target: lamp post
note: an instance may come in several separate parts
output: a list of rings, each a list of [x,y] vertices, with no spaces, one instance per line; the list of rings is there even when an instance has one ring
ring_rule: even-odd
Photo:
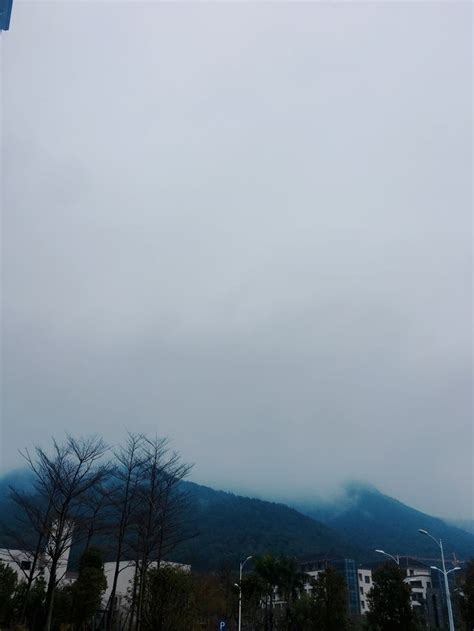
[[[448,574],[461,568],[456,567],[451,570],[447,571],[446,570],[443,546],[441,538],[439,541],[434,537],[427,531],[422,529],[418,529],[420,533],[432,539],[440,549],[442,565],[442,570],[434,566],[431,566],[431,569],[435,569],[443,574],[445,587],[447,604],[448,614],[449,627],[450,631],[455,631],[452,607],[448,578]]]
[[[241,631],[242,617],[242,575],[243,569],[245,565],[249,560],[253,558],[252,556],[248,556],[243,562],[240,562],[239,569],[239,582],[238,586],[239,590],[239,600],[238,623],[238,631]]]
[[[392,559],[399,567],[400,563],[399,555],[395,555],[397,556],[395,557],[390,554],[385,552],[385,551],[378,549],[377,549],[374,551],[385,556],[391,559]]]

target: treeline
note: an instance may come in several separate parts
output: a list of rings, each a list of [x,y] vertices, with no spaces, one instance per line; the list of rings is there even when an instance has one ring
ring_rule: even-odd
[[[228,620],[230,625],[236,619],[237,597],[231,574],[226,572],[209,575],[194,574],[168,565],[157,567],[154,563],[147,571],[143,592],[142,613],[140,624],[142,631],[197,631],[218,629],[219,621]],[[107,612],[102,603],[106,585],[102,551],[90,546],[81,556],[77,578],[73,583],[62,582],[56,587],[51,627],[55,631],[94,631],[105,629],[108,623]],[[7,565],[0,562],[0,629],[13,629],[17,631],[39,631],[44,628],[46,612],[46,582],[40,577],[35,581],[27,599],[23,623],[19,623],[25,597],[26,582],[18,580],[15,571]],[[137,620],[130,617],[133,586],[132,581],[128,594],[115,612],[112,623],[115,630],[127,631],[136,628]]]
[[[12,548],[29,551],[19,558],[11,556],[23,573],[19,605],[16,609],[17,623],[28,624],[29,602],[43,580],[45,591],[42,622],[40,628],[35,618],[35,627],[50,631],[52,627],[57,591],[67,569],[66,559],[73,544],[85,551],[99,540],[114,564],[110,597],[101,629],[112,630],[114,626],[116,593],[121,560],[132,560],[137,570],[130,605],[130,630],[141,631],[147,574],[152,564],[156,565],[182,541],[193,535],[188,508],[188,499],[180,484],[190,471],[190,465],[183,463],[178,453],[171,451],[166,440],[129,432],[124,443],[115,448],[109,447],[100,437],[76,438],[69,436],[61,444],[54,439],[49,451],[37,446],[33,451],[25,450],[22,454],[32,474],[32,486],[27,489],[10,489],[11,498],[15,507],[16,523],[7,529]]]
[[[37,448],[22,453],[31,473],[31,484],[22,488],[11,488],[10,493],[15,509],[15,522],[9,529],[12,552],[10,561],[17,563],[16,571],[0,561],[0,629],[39,631],[213,631],[224,621],[227,631],[237,630],[239,614],[239,595],[242,599],[242,631],[349,631],[357,628],[375,631],[414,631],[428,626],[416,615],[410,603],[410,587],[404,582],[405,576],[394,563],[382,566],[373,573],[373,587],[367,598],[370,611],[366,617],[349,615],[347,586],[343,576],[329,565],[314,581],[300,572],[298,562],[293,557],[268,554],[251,559],[241,583],[234,562],[211,574],[198,574],[164,564],[177,547],[195,535],[190,500],[182,485],[191,468],[169,446],[166,440],[130,433],[121,445],[110,447],[99,437],[83,438],[68,437],[62,442],[53,441],[49,449]],[[455,595],[466,630],[474,627],[474,561],[470,561],[463,573]],[[118,583],[124,560],[131,562],[134,573],[126,594],[118,594]],[[67,559],[71,550],[81,550],[75,581],[67,581]],[[104,570],[104,559],[109,561],[107,581]]]
[[[255,558],[253,570],[244,575],[241,584],[235,582],[235,574],[227,570],[210,575],[195,574],[167,565],[149,567],[143,594],[142,631],[216,631],[224,621],[229,631],[238,629],[238,608],[239,588],[242,587],[242,631],[419,631],[432,628],[424,619],[420,608],[414,610],[410,603],[410,588],[404,580],[406,576],[393,562],[378,567],[373,576],[373,587],[368,596],[370,611],[366,616],[351,616],[348,611],[347,586],[342,575],[329,565],[315,580],[299,572],[297,562],[293,558],[267,555]],[[100,606],[105,587],[105,575],[100,551],[91,547],[82,554],[77,581],[57,587],[52,627],[61,631],[97,630],[104,628],[105,618]],[[18,583],[14,571],[0,563],[0,625],[8,624],[20,609],[26,583]],[[474,560],[467,565],[456,597],[463,616],[455,628],[471,631],[474,613]],[[32,623],[31,630],[36,628],[46,603],[46,585],[39,578],[30,593],[27,611]],[[127,607],[115,618],[114,625],[116,629],[128,629],[130,621]]]

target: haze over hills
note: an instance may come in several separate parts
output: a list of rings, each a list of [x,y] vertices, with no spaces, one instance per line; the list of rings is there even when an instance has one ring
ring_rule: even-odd
[[[432,541],[417,532],[421,528],[429,531],[436,537],[442,539],[446,555],[456,554],[460,559],[474,555],[474,538],[473,534],[439,518],[428,515],[382,493],[371,485],[360,483],[348,483],[344,489],[344,493],[332,502],[323,502],[319,500],[294,505],[303,513],[326,524],[348,539],[356,546],[366,550],[383,549],[391,554],[410,555],[429,558],[437,556],[437,549]]]
[[[239,560],[249,555],[258,555],[270,552],[303,558],[363,557],[364,553],[338,532],[316,520],[305,515],[286,505],[236,495],[185,481],[184,485],[191,498],[197,537],[179,547],[178,554],[174,553],[176,560],[189,563],[200,569],[216,568],[223,565],[238,566]]]
[[[350,557],[362,562],[380,558],[373,549],[381,548],[392,554],[411,555],[425,558],[437,558],[438,551],[431,541],[417,532],[419,528],[428,529],[434,536],[443,538],[447,558],[454,553],[461,559],[474,557],[474,535],[441,520],[410,507],[366,484],[354,483],[346,485],[344,493],[332,502],[318,500],[292,506],[245,497],[189,482],[183,484],[190,497],[193,528],[196,536],[181,545],[172,555],[174,560],[189,563],[196,569],[203,570],[217,569],[225,565],[234,567],[242,557],[270,552],[294,556],[302,559],[321,558]],[[29,473],[19,469],[0,478],[0,514],[6,522],[12,514],[8,499],[8,485],[26,488],[30,481]]]
[[[472,534],[474,534],[474,519],[460,519],[458,520],[447,520],[449,524],[450,523],[458,528],[462,529],[463,530]]]

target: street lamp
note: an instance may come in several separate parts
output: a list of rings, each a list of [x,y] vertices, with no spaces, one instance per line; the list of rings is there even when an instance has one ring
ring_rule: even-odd
[[[447,571],[446,574],[450,574],[451,572],[461,570],[461,567],[457,566]],[[444,574],[443,570],[435,566],[430,566],[430,569],[436,570],[443,574]]]
[[[376,549],[375,552],[383,555],[391,559],[399,566],[400,564],[399,554],[395,557],[390,554],[385,552],[385,551],[378,549]]]
[[[446,571],[445,561],[443,547],[441,538],[439,541],[434,537],[427,531],[422,529],[418,529],[420,533],[432,539],[440,549],[442,565],[442,570],[432,565],[430,569],[434,569],[440,572],[444,577],[448,613],[449,627],[450,631],[455,631],[452,607],[448,578],[448,574],[462,568],[456,567],[448,571]]]
[[[239,569],[239,582],[238,586],[239,590],[239,602],[238,623],[238,631],[241,631],[242,617],[242,576],[243,568],[248,561],[254,557],[249,556],[242,562],[240,562]]]

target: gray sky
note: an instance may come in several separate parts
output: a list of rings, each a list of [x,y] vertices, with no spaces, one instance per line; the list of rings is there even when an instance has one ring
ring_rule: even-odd
[[[210,4],[105,2],[15,3],[10,30],[2,38],[3,144],[3,402],[2,469],[19,465],[18,448],[70,430],[79,433],[101,432],[111,441],[121,438],[126,428],[167,435],[186,460],[196,462],[192,479],[218,487],[274,498],[301,498],[333,490],[348,478],[365,479],[402,500],[434,513],[468,516],[472,510],[471,169],[471,7],[469,3]]]

